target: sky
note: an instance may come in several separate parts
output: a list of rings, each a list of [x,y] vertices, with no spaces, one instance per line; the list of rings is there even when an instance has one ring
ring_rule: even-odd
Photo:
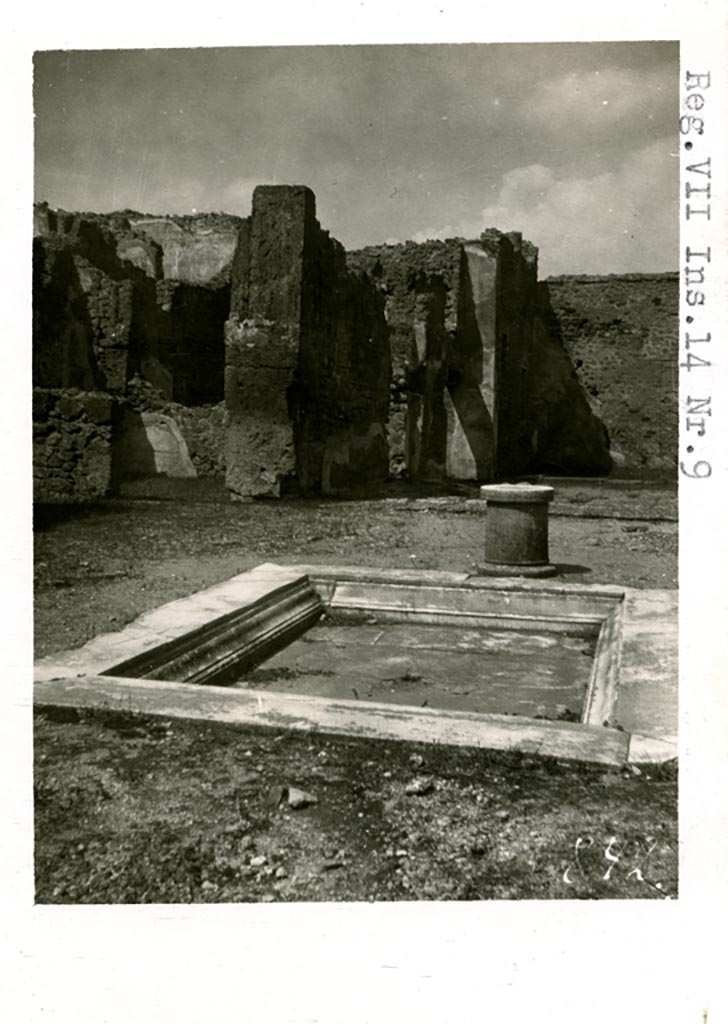
[[[385,242],[478,235],[483,229],[517,230],[539,247],[539,274],[653,272],[678,269],[678,44],[669,42],[593,43],[575,43],[51,51],[36,53],[34,61],[35,197],[57,208],[103,212],[128,208],[153,214],[222,211],[247,216],[255,184],[306,184],[316,193],[318,221],[348,249]]]

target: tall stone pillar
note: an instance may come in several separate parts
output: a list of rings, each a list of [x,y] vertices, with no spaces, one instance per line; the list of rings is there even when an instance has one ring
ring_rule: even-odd
[[[302,186],[260,186],[254,191],[252,214],[241,233],[233,270],[231,313],[225,329],[225,394],[228,417],[226,437],[226,484],[234,496],[280,496],[282,482],[297,471],[294,438],[296,387],[294,374],[299,362],[304,256],[307,234],[315,225],[315,199],[311,190]]]

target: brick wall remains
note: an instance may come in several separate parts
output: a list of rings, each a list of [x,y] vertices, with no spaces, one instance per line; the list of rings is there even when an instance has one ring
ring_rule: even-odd
[[[125,215],[72,215],[38,203],[34,209],[33,344],[33,384],[45,390],[76,389],[114,393],[124,408],[132,380],[144,379],[167,402],[175,405],[174,420],[182,420],[194,453],[192,463],[202,475],[219,475],[223,458],[223,427],[224,325],[229,309],[229,285],[219,279],[206,286],[162,279],[163,251],[154,239],[135,232]],[[98,476],[99,435],[85,430],[64,431],[63,450],[65,466],[83,464],[77,449],[85,437],[91,446],[88,459],[91,476],[88,486],[81,484],[77,470],[60,472],[58,432],[36,422],[35,455],[38,473],[51,472],[50,491],[71,499],[74,480],[79,501],[99,493]],[[146,442],[139,445],[138,459],[127,449],[143,432],[129,430],[130,419],[116,417],[116,466],[150,464]],[[47,407],[58,420],[59,412],[52,404]],[[182,411],[187,406],[201,409],[200,413]]]
[[[391,474],[396,477],[406,472],[421,479],[441,479],[445,473],[446,449],[446,415],[443,396],[447,372],[446,361],[457,327],[462,253],[460,243],[452,240],[367,247],[346,255],[348,266],[369,276],[385,299],[385,315],[390,334],[391,380],[388,438]]]
[[[152,385],[144,378],[138,376],[130,380],[124,402],[125,408],[137,413],[160,413],[174,420],[186,444],[191,461],[198,477],[225,478],[225,443],[226,411],[224,402],[186,406],[170,400],[163,392]]]
[[[678,437],[678,381],[679,283],[677,273],[595,276],[566,276],[550,278],[545,282],[557,322],[557,328],[594,411],[605,423],[609,431],[612,445],[624,458],[627,472],[675,472]]]
[[[112,471],[112,431],[116,402],[113,396],[105,393],[72,389],[51,389],[35,388],[33,392],[33,448],[34,502],[60,502],[96,499],[105,496],[113,486]]]

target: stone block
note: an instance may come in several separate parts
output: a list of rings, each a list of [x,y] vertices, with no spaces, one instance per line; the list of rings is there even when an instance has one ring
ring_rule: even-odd
[[[87,395],[86,402],[86,414],[92,422],[99,425],[111,423],[113,411],[114,401],[111,396],[98,393]]]

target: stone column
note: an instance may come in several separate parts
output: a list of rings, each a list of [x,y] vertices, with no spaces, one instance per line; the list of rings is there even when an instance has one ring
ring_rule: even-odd
[[[296,456],[291,401],[295,404],[295,372],[299,366],[302,294],[304,281],[306,244],[316,227],[314,193],[302,186],[260,186],[255,189],[251,217],[241,230],[232,279],[231,315],[225,327],[225,393],[228,424],[226,432],[226,484],[233,497],[280,496],[283,481],[296,475]]]
[[[556,574],[556,567],[549,563],[548,544],[548,504],[553,500],[554,490],[551,486],[522,484],[482,485],[480,495],[487,503],[484,563],[477,567],[480,575],[545,577]]]

